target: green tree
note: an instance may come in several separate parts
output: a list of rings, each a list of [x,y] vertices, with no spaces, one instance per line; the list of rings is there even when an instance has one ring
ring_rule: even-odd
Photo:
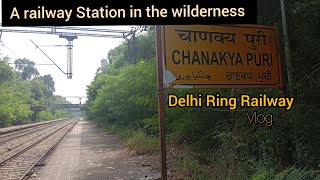
[[[44,83],[45,88],[43,88],[43,94],[47,97],[52,97],[54,92],[55,92],[55,83],[51,75],[45,75],[43,76],[39,76],[34,78],[33,80],[40,81]]]
[[[0,83],[5,81],[9,81],[14,79],[15,73],[13,69],[13,68],[10,67],[8,63],[9,59],[10,58],[6,57],[1,59],[0,60]]]
[[[36,106],[48,106],[48,110],[44,111],[36,116],[41,120],[47,120],[68,115],[68,110],[58,110],[56,115],[53,115],[50,111],[51,107],[56,104],[61,103],[67,103],[60,98],[54,96],[53,93],[55,90],[55,83],[51,75],[47,75],[36,77],[39,74],[37,68],[36,70],[34,62],[27,59],[18,59],[15,61],[16,69],[9,67],[9,58],[5,57],[0,59],[0,97],[1,101],[0,106],[0,127],[3,127],[28,123],[30,123],[32,116],[32,112],[29,108]]]
[[[15,65],[15,68],[20,71],[20,76],[22,80],[29,80],[33,78],[35,76],[39,75],[39,73],[37,69],[35,68],[35,64],[34,62],[29,60],[30,59],[23,58],[22,60],[21,58],[14,61]]]

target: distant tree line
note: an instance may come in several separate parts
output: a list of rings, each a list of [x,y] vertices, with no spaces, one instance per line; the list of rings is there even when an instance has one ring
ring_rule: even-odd
[[[60,118],[67,115],[69,111],[63,110],[57,110],[54,115],[51,111],[51,106],[58,103],[65,103],[61,96],[54,95],[55,89],[55,83],[51,75],[40,76],[34,62],[26,58],[20,59],[16,59],[14,62],[15,67],[14,68],[9,65],[9,57],[1,57],[0,62],[0,127],[4,127],[29,123],[32,121],[33,112],[29,107],[41,106],[48,107],[48,109],[37,113],[35,118],[40,121],[49,120],[56,118]]]

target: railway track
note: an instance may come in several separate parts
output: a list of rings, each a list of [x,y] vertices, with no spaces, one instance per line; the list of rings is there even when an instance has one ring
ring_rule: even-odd
[[[40,127],[34,127],[36,129],[32,131],[33,127],[28,133],[27,132],[22,134],[24,135],[22,137],[21,134],[17,135],[12,135],[12,137],[8,139],[4,139],[2,144],[0,144],[0,162],[5,157],[7,157],[26,147],[29,144],[39,139],[49,133],[49,132],[54,130],[58,128],[64,123],[66,123],[70,121],[71,120],[63,120],[61,121],[57,121],[57,122],[53,124],[51,123],[45,126],[47,128],[43,129],[37,129]]]
[[[79,120],[74,120],[64,123],[58,128],[47,134],[36,141],[33,142],[19,151],[12,154],[4,159],[0,160],[0,175],[1,179],[5,180],[9,180],[26,179],[35,167],[52,152],[59,143],[78,121]]]
[[[39,126],[46,124],[55,122],[63,120],[66,120],[66,118],[62,118],[62,119],[53,120],[49,121],[41,122],[29,124],[16,126],[4,128],[0,128],[0,138],[2,138],[12,133],[14,134],[27,129]]]
[[[24,136],[28,135],[33,133],[44,129],[49,127],[61,123],[58,121],[52,121],[54,122],[50,122],[42,124],[35,126],[30,127],[26,129],[21,130],[16,132],[7,133],[4,135],[0,136],[0,145],[8,141]]]

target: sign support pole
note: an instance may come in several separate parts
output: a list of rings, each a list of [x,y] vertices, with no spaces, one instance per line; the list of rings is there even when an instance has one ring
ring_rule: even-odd
[[[167,180],[167,175],[166,156],[166,151],[165,136],[164,115],[164,98],[163,77],[163,65],[162,60],[163,62],[162,51],[162,45],[161,41],[162,37],[161,30],[161,26],[157,25],[156,28],[156,50],[157,68],[157,72],[158,86],[157,90],[158,94],[158,109],[159,129],[160,145],[161,165],[161,179],[163,180]]]
[[[287,69],[288,86],[289,94],[290,94],[292,90],[292,83],[291,70],[292,70],[290,54],[290,47],[288,33],[287,26],[286,11],[285,4],[284,0],[280,0],[281,6],[282,21],[282,25],[284,37],[285,50],[285,54]]]

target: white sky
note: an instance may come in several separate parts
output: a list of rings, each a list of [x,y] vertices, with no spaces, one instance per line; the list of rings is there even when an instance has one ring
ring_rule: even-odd
[[[86,87],[94,78],[97,68],[100,67],[100,62],[103,58],[107,58],[108,51],[115,47],[125,40],[121,38],[111,38],[89,37],[80,36],[75,40],[73,42],[73,78],[69,79],[55,66],[48,66],[40,65],[36,66],[41,75],[50,74],[54,78],[56,91],[55,94],[65,96],[86,96]],[[24,33],[13,33],[3,32],[1,39],[7,47],[11,49],[13,53],[4,46],[0,46],[1,57],[8,56],[11,58],[10,62],[14,62],[17,57],[22,58],[28,58],[36,63],[45,64],[52,64],[50,60],[38,49],[30,42],[30,39],[36,43],[64,72],[67,72],[67,47],[41,47],[41,45],[66,45],[68,40],[61,38],[57,35],[28,34]],[[106,29],[130,30],[130,26],[105,26]],[[70,98],[66,99],[74,103],[78,103],[80,99]],[[92,26],[91,28],[103,28],[101,27],[96,27]],[[0,12],[0,18],[2,23],[2,17]],[[0,9],[2,9],[1,5]]]

